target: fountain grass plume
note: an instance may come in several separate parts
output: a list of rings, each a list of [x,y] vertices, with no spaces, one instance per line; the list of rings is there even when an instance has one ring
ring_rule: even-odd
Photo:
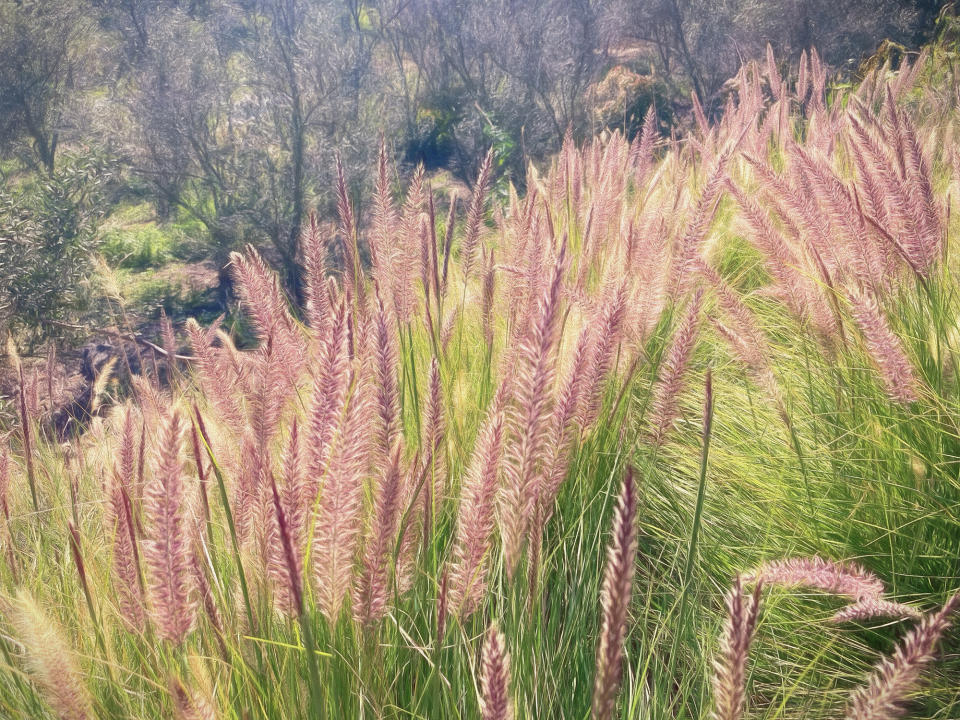
[[[627,468],[612,524],[612,535],[608,549],[601,598],[602,624],[596,658],[596,666],[591,717],[595,720],[611,720],[621,682],[624,648],[637,552],[637,496],[633,468]]]

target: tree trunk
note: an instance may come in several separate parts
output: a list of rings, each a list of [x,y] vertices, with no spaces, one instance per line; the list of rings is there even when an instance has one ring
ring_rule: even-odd
[[[674,35],[679,47],[685,68],[690,78],[698,97],[703,103],[707,103],[707,99],[704,95],[703,87],[694,60],[687,44],[683,28],[683,22],[682,15],[677,0],[669,0],[669,9],[674,30]]]

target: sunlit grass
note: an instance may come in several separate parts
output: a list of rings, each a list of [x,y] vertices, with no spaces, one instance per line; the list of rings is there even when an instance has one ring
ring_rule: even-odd
[[[630,259],[618,224],[593,237],[569,179],[541,208],[561,232],[543,233],[542,258],[511,235],[518,207],[483,241],[498,251],[494,344],[489,350],[483,335],[478,278],[462,277],[455,257],[448,292],[430,301],[438,316],[396,323],[397,381],[406,463],[421,453],[430,358],[438,359],[447,426],[445,450],[450,485],[435,502],[427,532],[416,526],[418,552],[410,590],[399,593],[391,580],[387,615],[369,626],[353,620],[348,609],[330,623],[319,608],[313,582],[304,583],[304,614],[288,617],[274,606],[278,589],[256,544],[237,537],[235,492],[248,462],[240,435],[217,403],[219,394],[236,395],[264,371],[257,365],[236,374],[236,387],[210,387],[209,378],[183,372],[168,396],[141,388],[132,413],[147,426],[147,471],[168,406],[197,427],[210,520],[200,511],[200,485],[187,440],[181,456],[197,538],[188,538],[209,587],[194,629],[179,646],[125,628],[112,569],[113,528],[104,520],[105,497],[118,459],[125,407],[91,420],[85,434],[66,444],[41,442],[35,451],[39,509],[33,509],[17,446],[11,471],[10,516],[0,546],[13,560],[0,562],[0,716],[48,717],[54,704],[20,657],[37,653],[7,628],[15,597],[26,592],[67,636],[96,717],[170,718],[180,686],[211,707],[182,717],[265,718],[480,718],[479,659],[484,632],[496,620],[510,655],[517,718],[589,718],[601,613],[599,600],[614,504],[627,465],[637,468],[639,548],[619,705],[619,718],[707,718],[712,706],[711,669],[723,616],[722,596],[737,575],[768,560],[811,555],[858,562],[884,580],[892,598],[932,611],[960,587],[960,411],[956,283],[948,261],[921,283],[904,271],[883,303],[920,383],[916,403],[893,402],[839,292],[835,309],[845,333],[826,343],[774,295],[759,252],[739,231],[734,205],[724,200],[702,254],[737,292],[770,343],[769,363],[783,402],[757,383],[705,319],[681,388],[680,413],[661,444],[651,441],[651,397],[686,299],[664,292],[652,321],[631,304],[594,421],[578,428],[569,467],[544,535],[535,592],[524,559],[510,578],[497,537],[489,552],[489,585],[478,613],[441,615],[461,488],[482,420],[501,382],[520,367],[529,328],[517,328],[523,309],[540,313],[562,235],[576,254],[567,273],[557,376],[569,373],[578,333],[595,321],[590,305],[603,306],[606,281],[628,275]],[[846,698],[913,622],[873,622],[867,628],[829,623],[841,601],[824,594],[771,587],[766,591],[747,681],[750,718],[825,718],[841,716]],[[628,184],[616,198],[617,220],[636,221],[677,206],[667,220],[682,237],[705,181],[701,166],[671,151],[651,172],[658,185],[644,194]],[[295,416],[306,428],[326,338],[277,323],[302,341],[309,359],[270,446],[275,474]],[[911,707],[917,717],[950,718],[960,709],[960,666],[954,630],[926,688]],[[370,525],[378,488],[374,468],[364,482],[363,521]],[[334,299],[352,308],[355,331],[370,311],[338,286]],[[649,248],[643,268],[662,280],[670,262]],[[85,575],[80,574],[68,542],[69,522],[77,526]],[[712,379],[712,429],[703,431],[707,376]],[[708,288],[703,314],[715,318],[719,304]],[[512,296],[522,279],[537,285],[527,298]],[[647,284],[640,281],[631,302],[646,300]],[[402,518],[412,523],[416,495]],[[569,146],[563,158],[584,157]],[[392,293],[380,277],[376,292]],[[365,350],[357,330],[357,356]],[[584,196],[603,193],[591,184]],[[256,298],[269,306],[269,291]]]

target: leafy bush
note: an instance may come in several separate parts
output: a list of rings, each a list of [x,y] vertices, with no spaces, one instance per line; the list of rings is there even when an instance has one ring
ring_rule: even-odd
[[[60,334],[75,324],[90,301],[89,279],[93,271],[93,254],[98,247],[97,228],[102,216],[102,204],[105,187],[111,177],[111,163],[99,155],[64,157],[54,172],[22,186],[0,188],[0,326],[6,326],[32,343],[52,334]]]

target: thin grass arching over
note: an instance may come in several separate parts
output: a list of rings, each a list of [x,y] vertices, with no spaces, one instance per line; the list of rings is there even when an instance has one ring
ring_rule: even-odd
[[[382,140],[371,202],[357,204],[338,164],[335,219],[309,218],[302,229],[303,307],[290,303],[267,258],[250,247],[230,258],[237,299],[257,346],[240,350],[224,323],[187,322],[179,336],[191,347],[165,385],[152,370],[132,382],[132,397],[89,418],[72,444],[51,443],[31,390],[40,379],[20,365],[16,424],[0,433],[0,718],[546,718],[887,719],[956,717],[960,711],[960,658],[954,621],[959,586],[960,302],[951,201],[960,190],[956,89],[949,47],[936,46],[912,63],[874,67],[857,85],[835,87],[815,50],[792,68],[773,57],[746,64],[729,84],[728,106],[712,118],[695,99],[693,128],[681,138],[660,138],[652,110],[636,139],[611,130],[579,146],[570,135],[548,167],[529,166],[523,192],[497,178],[495,151],[488,153],[466,200],[435,192],[422,165],[403,183]]]

